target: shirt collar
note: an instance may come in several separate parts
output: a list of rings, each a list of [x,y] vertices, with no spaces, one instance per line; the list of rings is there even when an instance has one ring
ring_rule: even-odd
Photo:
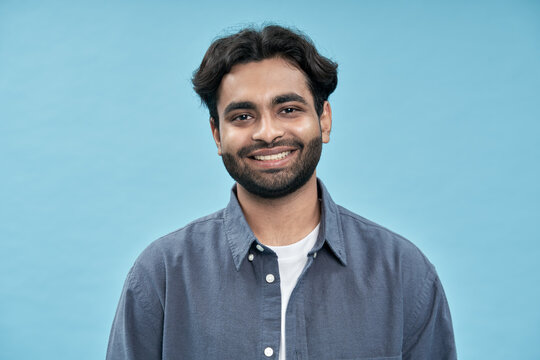
[[[241,263],[246,256],[253,242],[258,242],[254,234],[248,224],[244,216],[236,195],[236,185],[234,185],[231,191],[230,201],[224,212],[224,227],[227,240],[231,250],[236,269],[239,270]],[[338,208],[331,198],[328,192],[320,179],[317,179],[318,191],[322,203],[321,210],[321,225],[317,242],[314,248],[310,253],[317,251],[326,243],[338,259],[343,265],[347,265],[345,249]]]

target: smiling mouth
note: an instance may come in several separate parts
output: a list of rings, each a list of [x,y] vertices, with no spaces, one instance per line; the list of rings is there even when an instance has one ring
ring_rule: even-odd
[[[280,160],[288,156],[292,151],[285,151],[280,153],[268,155],[259,155],[253,156],[254,159],[260,161],[271,161]]]

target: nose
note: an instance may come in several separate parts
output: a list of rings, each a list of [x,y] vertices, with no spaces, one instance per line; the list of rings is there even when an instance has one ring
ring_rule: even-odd
[[[284,134],[284,130],[278,119],[275,119],[272,115],[268,114],[264,114],[260,117],[254,132],[252,135],[252,139],[266,142],[266,143],[270,144],[278,138],[282,137]]]

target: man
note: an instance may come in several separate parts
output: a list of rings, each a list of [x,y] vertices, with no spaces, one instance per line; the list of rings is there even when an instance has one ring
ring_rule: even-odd
[[[247,29],[217,40],[211,45],[193,79],[194,88],[209,109],[212,134],[226,168],[236,181],[228,206],[152,243],[139,257],[128,274],[111,332],[107,359],[456,359],[450,314],[443,290],[434,268],[415,246],[401,237],[335,204],[315,172],[323,144],[329,142],[332,119],[328,98],[337,85],[337,64],[320,55],[307,37],[278,26],[268,26],[261,30]]]

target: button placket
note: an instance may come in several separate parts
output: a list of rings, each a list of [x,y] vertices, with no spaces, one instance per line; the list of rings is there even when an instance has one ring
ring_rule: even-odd
[[[261,246],[263,250],[257,258],[257,262],[261,265],[259,274],[262,288],[262,308],[262,324],[261,341],[263,346],[261,350],[266,358],[276,358],[276,351],[279,347],[280,342],[281,324],[281,296],[279,280],[279,266],[276,255],[270,250],[265,249]]]

